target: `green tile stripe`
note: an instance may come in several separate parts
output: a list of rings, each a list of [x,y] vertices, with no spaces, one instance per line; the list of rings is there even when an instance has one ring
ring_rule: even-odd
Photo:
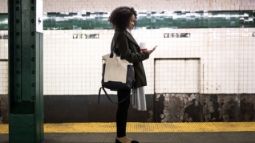
[[[149,29],[166,28],[230,28],[251,27],[255,27],[255,11],[248,10],[246,11],[207,11],[209,12],[200,11],[194,12],[184,11],[166,12],[168,11],[156,12],[138,12],[138,21],[137,26],[138,28],[145,27]],[[107,21],[108,17],[107,12],[98,12],[92,13],[88,12],[84,14],[74,13],[61,13],[51,12],[44,16],[44,30],[62,30],[85,29],[110,29],[111,27],[110,23]],[[0,30],[4,30],[8,29],[7,22],[7,14],[0,14]]]

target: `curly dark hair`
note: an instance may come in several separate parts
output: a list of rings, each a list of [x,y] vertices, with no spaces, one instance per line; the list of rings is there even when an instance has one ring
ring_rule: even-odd
[[[114,28],[118,28],[124,30],[126,29],[129,23],[130,19],[132,16],[133,14],[136,18],[137,16],[137,14],[135,10],[133,9],[135,8],[129,7],[124,6],[122,7],[118,7],[112,11],[112,12],[109,18],[109,22],[112,24]]]

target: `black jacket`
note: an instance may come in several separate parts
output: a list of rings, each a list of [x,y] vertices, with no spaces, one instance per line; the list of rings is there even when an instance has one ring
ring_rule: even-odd
[[[139,46],[131,34],[125,30],[115,30],[114,36],[113,36],[111,49],[114,49],[114,51],[117,55],[121,57],[121,59],[125,59],[130,62],[133,63],[135,74],[135,84],[134,86],[135,88],[148,85],[147,84],[146,77],[142,61],[148,58],[149,58],[149,53],[140,53],[140,48]]]

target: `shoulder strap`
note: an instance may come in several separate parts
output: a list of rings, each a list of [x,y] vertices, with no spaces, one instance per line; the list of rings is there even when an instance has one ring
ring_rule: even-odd
[[[104,87],[100,87],[99,89],[98,98],[98,104],[100,104],[100,102],[101,90],[103,90],[107,98],[110,102],[114,104],[118,104],[122,103],[128,99],[127,97],[118,102],[114,102],[111,98],[106,91]]]
[[[116,47],[116,41],[112,40],[111,45],[111,49],[110,58],[112,58],[114,53],[114,51]],[[130,39],[126,32],[124,32],[125,37],[126,35],[127,40],[135,43],[136,46],[137,44],[137,43],[131,40]],[[117,30],[114,35],[115,37],[117,32],[118,35],[119,33]],[[113,38],[115,38],[114,36]]]
[[[114,57],[113,56],[113,53],[115,49],[116,43],[117,42],[112,42],[115,40],[112,40],[111,45],[111,49],[110,58]]]

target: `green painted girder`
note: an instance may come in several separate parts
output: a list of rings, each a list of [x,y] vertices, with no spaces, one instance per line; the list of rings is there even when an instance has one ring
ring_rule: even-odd
[[[42,50],[43,34],[36,31],[36,3],[40,0],[8,0],[9,10],[9,77],[9,106],[10,111],[9,118],[9,139],[10,143],[37,143],[42,142],[43,138],[43,103],[42,80],[43,69],[42,68]]]

